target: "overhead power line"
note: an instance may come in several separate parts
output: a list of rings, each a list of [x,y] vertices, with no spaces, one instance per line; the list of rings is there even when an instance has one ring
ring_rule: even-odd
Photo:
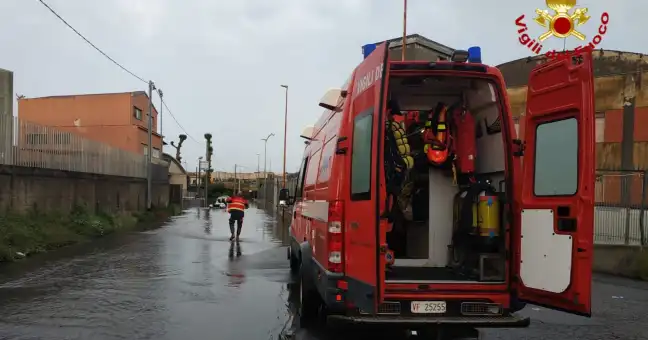
[[[162,104],[163,104],[166,111],[173,119],[183,132],[192,140],[197,143],[201,143],[197,140],[187,132],[185,128],[181,125],[167,105],[163,98],[163,96],[160,96]],[[159,90],[157,90],[158,95],[160,95]]]
[[[53,14],[65,24],[69,28],[75,32],[75,33],[96,50],[112,62],[123,70],[131,75],[137,79],[143,82],[148,84],[148,82],[131,71],[124,66],[119,63],[108,55],[94,44],[82,34],[78,31],[72,26],[53,9],[46,3],[42,0],[38,1],[43,5]]]
[[[87,43],[109,60],[123,70],[138,80],[147,84],[150,82],[145,80],[115,60],[102,50],[94,44],[87,38],[77,30],[43,0],[37,0],[69,28],[73,31]],[[189,134],[179,122],[168,107],[165,101],[162,99],[163,104],[169,114],[184,133],[191,139],[196,142],[198,142],[194,137]],[[158,94],[159,96],[159,90],[157,90]]]

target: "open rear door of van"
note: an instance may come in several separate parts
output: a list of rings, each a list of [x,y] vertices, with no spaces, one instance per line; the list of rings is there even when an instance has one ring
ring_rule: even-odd
[[[514,233],[517,238],[515,245],[518,296],[520,300],[554,309],[585,316],[591,316],[591,290],[593,247],[595,170],[595,118],[592,57],[591,52],[571,59],[551,61],[536,68],[531,73],[528,87],[524,137],[526,141],[518,209],[520,230]]]
[[[379,179],[383,162],[381,151],[384,138],[383,95],[387,69],[387,50],[384,43],[377,47],[356,69],[353,81],[350,124],[346,136],[350,141],[351,151],[346,153],[348,160],[347,167],[350,171],[349,182],[350,198],[345,204],[345,246],[344,250],[345,274],[348,281],[347,299],[365,313],[375,313],[384,296],[385,258],[382,252],[386,234],[379,228],[379,206],[381,202]]]

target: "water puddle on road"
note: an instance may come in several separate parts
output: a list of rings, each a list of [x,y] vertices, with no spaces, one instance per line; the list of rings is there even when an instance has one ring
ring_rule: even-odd
[[[0,278],[0,339],[46,338],[51,339],[207,339],[345,339],[346,335],[334,334],[326,328],[307,330],[299,329],[297,313],[298,300],[288,266],[284,244],[288,242],[288,224],[277,220],[277,215],[253,207],[246,212],[240,242],[229,242],[228,214],[221,210],[192,209],[173,219],[161,228],[145,232],[111,236],[93,243],[68,248],[22,262],[4,266]]]

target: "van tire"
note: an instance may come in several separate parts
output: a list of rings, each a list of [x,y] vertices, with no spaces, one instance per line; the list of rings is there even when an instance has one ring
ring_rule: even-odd
[[[293,252],[292,247],[293,246],[289,246],[288,249],[289,255],[288,255],[290,263],[290,271],[293,275],[299,272],[300,268],[299,258],[298,258],[297,254]]]
[[[308,328],[317,324],[318,320],[320,306],[321,304],[317,291],[313,289],[307,277],[307,273],[304,272],[302,263],[299,273],[299,283],[300,305],[299,311],[300,327],[303,328]]]

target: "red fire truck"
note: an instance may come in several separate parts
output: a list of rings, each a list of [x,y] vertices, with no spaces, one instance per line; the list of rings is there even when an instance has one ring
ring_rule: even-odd
[[[591,316],[591,266],[593,247],[594,191],[594,92],[591,54],[543,63],[531,71],[523,125],[518,132],[511,113],[505,82],[499,70],[471,58],[467,51],[455,51],[449,61],[390,61],[384,42],[363,60],[343,87],[329,90],[318,104],[326,110],[314,126],[303,131],[306,146],[296,187],[280,193],[294,205],[288,253],[291,269],[299,278],[301,305],[300,316],[303,326],[323,315],[329,323],[387,325],[422,331],[454,330],[496,327],[527,327],[530,320],[513,314],[529,303],[578,315]]]

